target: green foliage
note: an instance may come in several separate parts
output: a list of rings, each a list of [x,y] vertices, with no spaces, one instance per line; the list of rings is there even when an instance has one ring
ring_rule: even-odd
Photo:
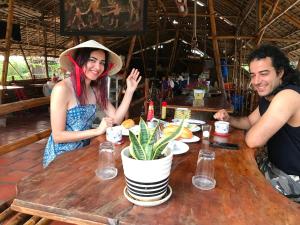
[[[151,160],[158,159],[170,141],[179,137],[184,127],[183,124],[183,119],[179,127],[171,134],[167,136],[165,135],[161,137],[161,138],[157,140],[159,129],[160,124],[158,123],[156,127],[153,130],[148,128],[147,125],[143,119],[141,117],[139,124],[139,128],[140,128],[138,136],[135,136],[129,129],[129,138],[131,143],[130,146],[130,155],[134,158],[138,160]]]

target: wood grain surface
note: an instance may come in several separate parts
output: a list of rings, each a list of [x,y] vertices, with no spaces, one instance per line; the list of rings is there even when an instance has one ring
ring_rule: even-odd
[[[89,146],[60,156],[45,170],[23,180],[17,185],[17,195],[11,206],[13,210],[46,218],[78,224],[127,224],[202,225],[254,225],[258,224],[283,225],[298,225],[300,221],[300,204],[296,204],[275,191],[258,170],[254,155],[256,151],[247,147],[244,142],[244,132],[240,130],[232,130],[227,140],[228,142],[240,144],[240,150],[212,149],[216,152],[215,169],[216,188],[209,191],[203,191],[196,188],[192,185],[192,177],[195,171],[198,153],[202,146],[201,142],[189,144],[190,150],[182,155],[174,156],[173,161],[171,175],[169,183],[173,190],[171,198],[166,202],[158,206],[147,208],[133,205],[124,197],[123,193],[125,182],[120,155],[120,151],[129,144],[127,137],[124,137],[125,143],[116,147],[118,174],[117,178],[107,181],[101,181],[95,175],[98,157],[98,145],[105,140],[104,135],[95,138]],[[201,137],[201,131],[195,134]]]

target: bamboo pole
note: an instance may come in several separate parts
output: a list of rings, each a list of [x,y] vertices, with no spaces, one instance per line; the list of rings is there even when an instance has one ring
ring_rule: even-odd
[[[51,77],[49,75],[48,65],[47,56],[47,40],[46,25],[44,19],[44,15],[42,15],[42,20],[44,25],[43,28],[43,34],[44,46],[44,50],[45,66],[46,74],[47,78]]]
[[[299,58],[297,66],[297,70],[300,71],[300,58]]]
[[[256,46],[259,46],[261,42],[266,29],[265,27],[259,34],[258,32],[258,38],[256,44]],[[271,13],[270,14],[268,22],[271,20],[275,12],[279,2],[279,0],[276,0],[276,1],[273,6],[272,9]]]
[[[262,26],[262,14],[263,0],[258,0],[258,9],[257,20],[258,28]]]
[[[33,216],[25,223],[23,224],[25,225],[35,225],[41,218],[37,216]]]
[[[5,46],[4,59],[2,73],[1,83],[2,85],[6,85],[8,70],[8,65],[10,53],[11,40],[13,21],[13,10],[14,0],[9,0],[8,9],[7,26],[5,40]],[[4,94],[4,90],[0,92],[0,104],[2,104],[2,99]]]
[[[31,78],[31,79],[35,79],[35,77],[34,77],[30,68],[27,60],[23,49],[21,43],[19,46],[22,53],[24,59],[27,67],[29,71]]]
[[[240,36],[226,35],[223,36],[219,35],[221,36],[216,36],[216,39],[219,40],[251,40],[256,39],[256,36]],[[265,37],[264,40],[267,41],[284,42],[298,42],[299,40],[299,38],[288,38],[282,37],[284,38],[279,38]],[[208,39],[213,39],[213,37],[211,36],[209,36]]]
[[[179,29],[176,30],[175,39],[173,45],[172,51],[169,63],[167,74],[167,76],[169,76],[173,67],[174,61],[175,63],[176,53],[177,47],[179,36]]]
[[[141,56],[143,63],[144,72],[144,76],[147,77],[147,70],[145,58],[144,53],[145,52],[141,51]],[[141,50],[142,49],[143,49],[142,41],[141,40],[141,36],[138,37],[138,38]]]
[[[216,70],[217,77],[220,89],[225,94],[224,84],[221,73],[221,67],[219,50],[218,43],[216,36],[217,36],[216,26],[215,17],[214,4],[213,0],[208,0],[208,5],[210,14],[210,18],[212,37],[212,41],[213,45],[214,55]]]
[[[278,19],[282,16],[297,4],[300,2],[300,0],[296,0],[295,2],[288,7],[282,12],[277,16],[270,21],[265,25],[259,29],[259,33],[260,32],[265,29]]]
[[[245,11],[247,11],[247,12],[243,18],[242,19],[238,26],[237,31],[238,34],[241,30],[241,28],[243,24],[250,14],[254,6],[255,6],[256,0],[252,0],[252,2],[248,2],[247,6],[251,5],[250,6],[250,7],[251,8],[247,7],[245,8],[250,8]]]

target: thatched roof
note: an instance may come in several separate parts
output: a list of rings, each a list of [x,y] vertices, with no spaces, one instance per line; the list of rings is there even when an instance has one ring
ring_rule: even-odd
[[[298,61],[300,54],[300,0],[295,0],[275,1],[269,0],[200,0],[205,6],[197,6],[197,38],[200,50],[204,50],[209,56],[214,57],[212,38],[212,29],[215,25],[210,22],[214,20],[210,15],[214,15],[216,32],[220,56],[234,56],[236,50],[241,50],[243,54],[255,47],[262,31],[264,31],[261,43],[270,43],[275,44],[283,49],[291,59]],[[13,41],[10,51],[10,55],[22,54],[20,46],[22,46],[26,56],[31,55],[38,55],[43,56],[46,48],[48,56],[58,56],[61,51],[73,45],[73,36],[60,36],[60,0],[14,0],[13,12],[13,22],[20,25],[22,42],[18,43]],[[141,36],[140,43],[137,40],[133,52],[139,51],[142,48],[155,45],[158,37],[160,43],[170,40],[175,39],[177,29],[179,40],[183,40],[190,43],[193,35],[194,3],[192,0],[187,0],[188,12],[186,16],[182,16],[178,13],[178,9],[174,0],[148,0],[147,13],[147,21],[146,32]],[[104,40],[105,44],[120,53],[126,55],[128,51],[131,38],[122,36],[112,37],[104,36]],[[0,19],[5,21],[8,17],[8,4],[9,0],[0,0]],[[0,55],[5,51],[5,41],[3,38],[0,42]],[[170,52],[166,52],[166,56],[160,53],[158,57],[170,57]],[[146,55],[149,57],[156,56],[154,52]],[[209,2],[213,3],[213,9],[208,7]],[[88,37],[87,38],[99,39],[99,36]],[[174,20],[178,21],[178,24],[173,24]],[[174,46],[171,44],[170,49]],[[262,21],[259,21],[260,16]]]

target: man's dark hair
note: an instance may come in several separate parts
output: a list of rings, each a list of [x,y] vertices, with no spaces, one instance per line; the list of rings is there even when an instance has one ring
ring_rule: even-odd
[[[270,45],[261,45],[261,46],[252,52],[248,57],[248,61],[249,65],[253,60],[258,60],[263,59],[267,57],[271,57],[272,64],[278,74],[281,71],[285,72],[284,73],[282,79],[282,84],[275,89],[271,94],[272,95],[278,93],[281,89],[282,91],[283,87],[289,84],[292,84],[300,86],[300,72],[292,68],[292,67],[289,60],[286,56],[278,47]]]

